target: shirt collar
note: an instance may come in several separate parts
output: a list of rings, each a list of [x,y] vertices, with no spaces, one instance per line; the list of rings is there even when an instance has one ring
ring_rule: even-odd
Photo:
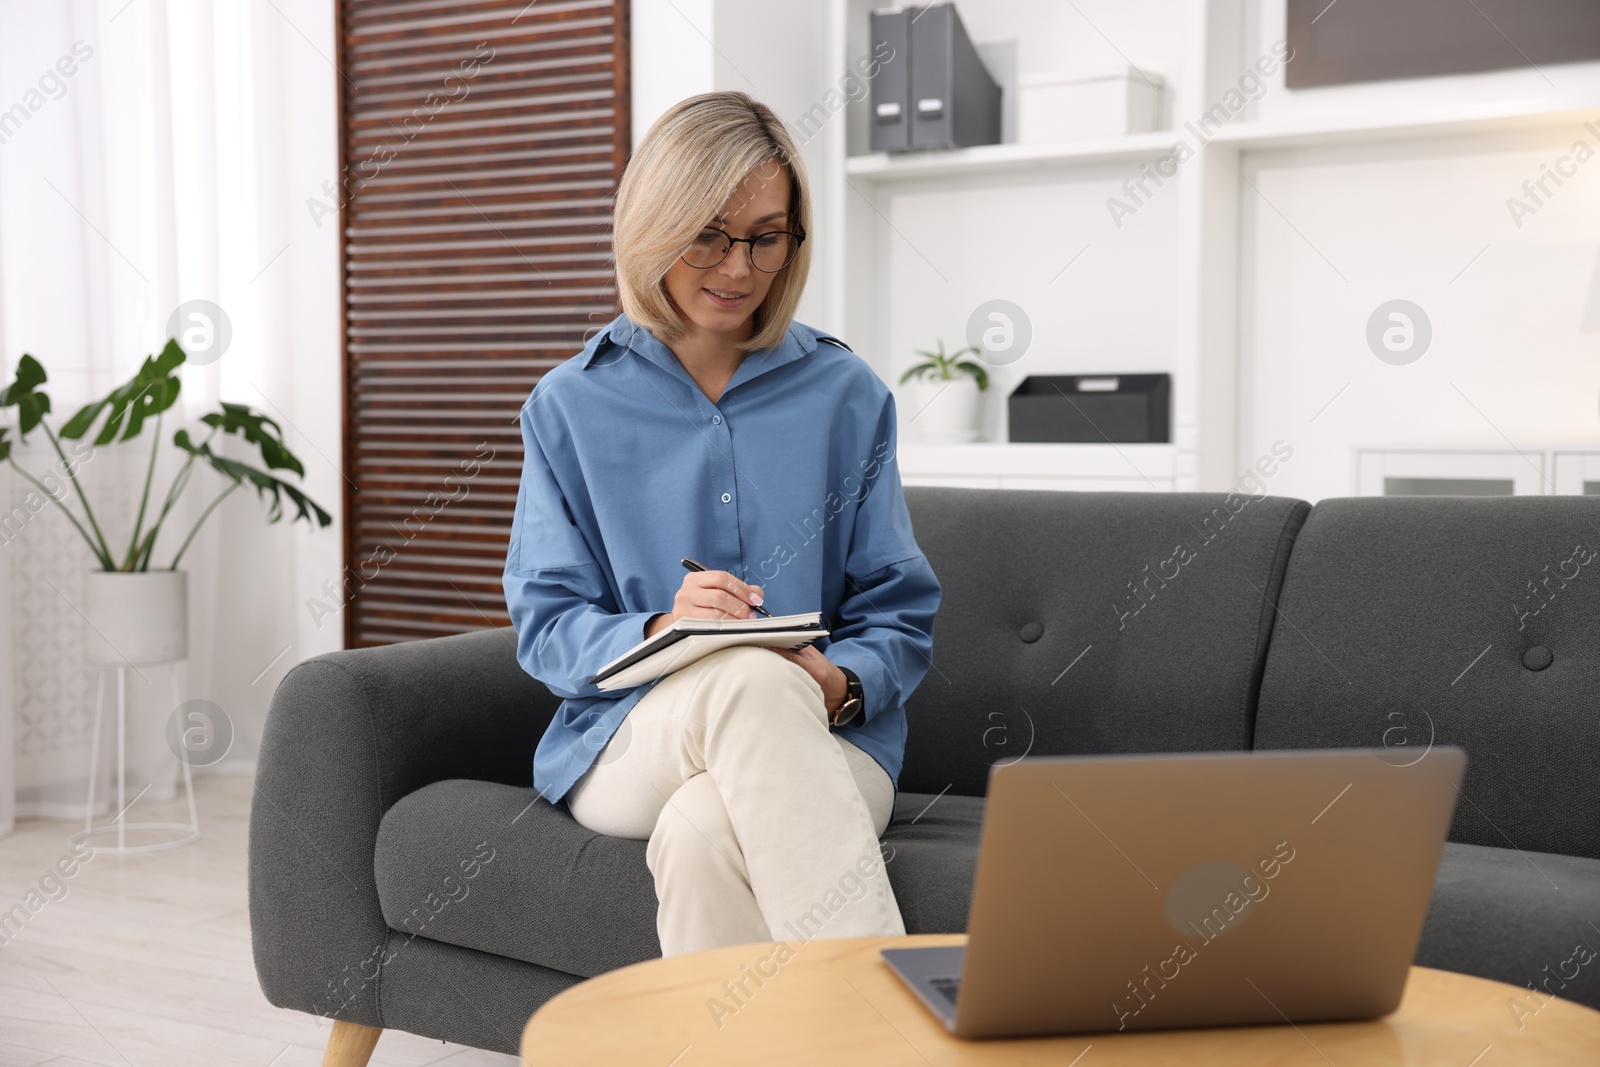
[[[643,357],[699,390],[669,347],[644,328],[634,323],[625,315],[620,314],[589,342],[582,355],[584,368],[616,362],[631,353]],[[752,351],[746,356],[725,388],[723,395],[729,390],[768,371],[802,358],[815,350],[818,343],[818,332],[791,322],[789,330],[777,346]]]

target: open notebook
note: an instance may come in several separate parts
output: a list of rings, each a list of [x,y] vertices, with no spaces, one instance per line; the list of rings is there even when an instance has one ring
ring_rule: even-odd
[[[796,651],[829,633],[820,612],[753,618],[718,620],[694,618],[681,618],[600,669],[589,682],[604,691],[632,687],[670,674],[719,649],[735,645],[757,645],[783,647]]]

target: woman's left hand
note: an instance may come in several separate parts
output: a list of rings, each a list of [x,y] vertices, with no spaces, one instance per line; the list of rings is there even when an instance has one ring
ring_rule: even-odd
[[[831,718],[846,698],[848,686],[844,673],[813,645],[807,645],[797,653],[785,648],[766,646],[771,651],[796,663],[806,670],[821,686],[825,699],[825,709]]]

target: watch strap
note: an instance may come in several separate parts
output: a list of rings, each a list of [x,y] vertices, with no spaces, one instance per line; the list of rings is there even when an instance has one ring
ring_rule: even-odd
[[[848,668],[840,667],[841,672],[846,676],[847,692],[846,697],[838,712],[838,717],[830,719],[830,725],[843,725],[853,720],[864,708],[864,688],[858,676]]]

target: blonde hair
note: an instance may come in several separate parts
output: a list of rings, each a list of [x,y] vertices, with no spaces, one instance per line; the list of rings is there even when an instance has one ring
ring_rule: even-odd
[[[674,105],[653,124],[628,163],[616,194],[613,224],[614,259],[622,309],[629,319],[668,342],[684,333],[684,320],[665,290],[665,274],[708,221],[717,215],[752,171],[774,162],[786,168],[790,187],[789,227],[810,234],[810,199],[804,170],[796,147],[782,123],[767,106],[736,90],[695,95]],[[793,260],[775,276],[766,298],[754,313],[753,336],[739,347],[747,352],[780,344],[789,328],[809,274],[809,244],[803,241]]]

